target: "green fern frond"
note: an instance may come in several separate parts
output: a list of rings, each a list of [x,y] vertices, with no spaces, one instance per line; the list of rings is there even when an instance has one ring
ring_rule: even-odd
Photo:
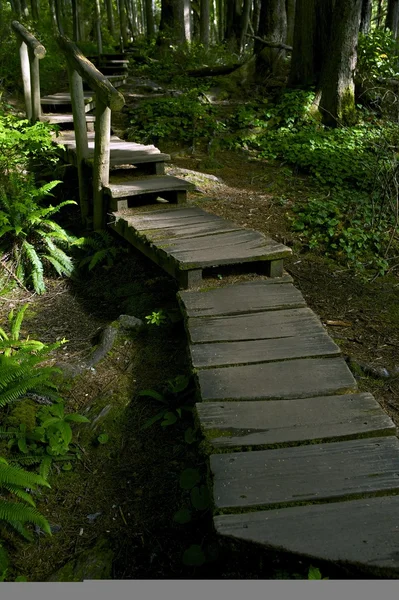
[[[39,471],[40,475],[46,480],[47,480],[50,473],[52,462],[52,458],[53,457],[47,456],[42,459],[42,460],[40,464]]]
[[[33,542],[33,535],[28,531],[26,529],[20,522],[16,521],[8,521],[7,525],[13,529],[29,542]]]
[[[10,463],[17,465],[19,464],[21,465],[30,466],[41,463],[42,457],[40,456],[18,456],[18,458],[11,460],[10,459]]]
[[[41,476],[37,474],[26,471],[17,466],[12,466],[8,464],[0,463],[0,486],[11,485],[26,488],[35,489],[39,486],[51,487],[49,483]]]
[[[11,339],[15,341],[19,340],[19,336],[22,323],[25,313],[28,307],[28,303],[22,306],[22,307],[18,312],[16,316],[11,318],[10,323],[11,321]]]
[[[41,260],[36,251],[33,245],[28,242],[25,239],[22,244],[22,248],[30,264],[31,268],[31,274],[33,286],[36,293],[40,295],[45,292],[45,286],[43,276],[43,266]]]
[[[35,503],[32,497],[29,493],[24,490],[22,490],[18,487],[11,484],[6,484],[8,485],[3,485],[4,489],[5,489],[11,493],[12,493],[18,498],[23,500],[29,504],[34,507],[36,507]]]
[[[33,192],[33,197],[42,198],[46,196],[52,195],[49,193],[59,184],[63,182],[59,180],[55,180],[50,182],[46,183],[39,188],[36,188]]]
[[[97,264],[104,260],[107,256],[109,252],[109,249],[104,249],[96,252],[93,257],[92,257],[88,267],[89,271],[93,270]]]

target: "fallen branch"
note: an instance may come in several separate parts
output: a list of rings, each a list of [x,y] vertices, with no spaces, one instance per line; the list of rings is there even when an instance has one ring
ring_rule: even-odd
[[[208,67],[204,67],[197,69],[187,71],[186,74],[191,77],[203,77],[212,76],[225,75],[230,73],[239,68],[244,63],[234,63],[236,64]]]
[[[255,40],[259,41],[268,47],[282,49],[288,51],[292,51],[293,47],[280,42],[275,42],[267,40],[264,39],[258,36],[250,34],[246,34],[246,37],[249,37]]]

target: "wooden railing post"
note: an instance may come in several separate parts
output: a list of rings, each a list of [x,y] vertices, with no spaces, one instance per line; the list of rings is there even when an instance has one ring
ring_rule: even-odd
[[[77,72],[67,61],[67,66],[70,84],[71,101],[74,124],[76,148],[80,206],[82,222],[87,226],[90,212],[89,207],[89,191],[88,180],[85,173],[85,161],[88,157],[88,145],[85,107],[82,77]]]
[[[34,122],[41,118],[40,85],[39,60],[45,56],[46,51],[43,45],[24,27],[17,21],[13,21],[11,25],[21,43],[20,48],[20,55],[21,67],[27,118]]]
[[[103,187],[109,183],[110,147],[111,109],[99,98],[96,98],[95,146],[93,170],[93,224],[94,230],[105,229],[106,219],[106,213],[104,204]]]
[[[89,207],[83,187],[87,179],[83,173],[84,159],[87,155],[87,132],[85,120],[84,102],[81,77],[95,93],[96,111],[93,169],[93,226],[95,230],[104,229],[106,221],[106,209],[103,197],[103,187],[107,185],[109,181],[110,137],[111,121],[111,110],[120,110],[124,104],[124,97],[111,84],[107,78],[84,56],[78,47],[65,36],[58,36],[57,41],[66,56],[71,72],[71,92],[74,109],[75,134],[77,153],[79,139],[79,147],[78,164],[80,164],[80,185],[82,216],[86,215]]]
[[[41,115],[40,87],[39,58],[35,54],[34,50],[28,47],[28,52],[30,68],[31,92],[32,111],[31,120],[33,123],[40,119]]]
[[[20,53],[20,58],[22,78],[24,94],[25,104],[26,113],[27,119],[32,120],[32,100],[31,81],[30,64],[27,45],[24,41],[21,41],[19,53]]]

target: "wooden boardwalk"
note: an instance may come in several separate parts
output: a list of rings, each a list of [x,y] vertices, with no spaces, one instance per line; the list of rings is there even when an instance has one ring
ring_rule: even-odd
[[[286,276],[280,279],[267,279],[202,291],[181,291],[179,295],[189,341],[189,350],[198,388],[197,418],[209,453],[210,474],[213,488],[214,524],[219,535],[255,543],[264,547],[359,568],[380,576],[398,577],[399,573],[399,444],[394,424],[370,393],[357,393],[357,384],[340,353],[315,314],[309,309],[300,293]]]
[[[213,495],[214,525],[220,535],[295,554],[364,569],[379,576],[399,576],[399,444],[395,426],[370,393],[358,393],[356,382],[336,346],[283,269],[283,260],[292,250],[265,236],[194,207],[185,206],[188,183],[164,174],[164,163],[171,158],[153,146],[126,142],[113,135],[110,141],[110,182],[104,187],[111,228],[177,279],[181,289],[192,288],[177,294],[185,319],[190,355],[198,391],[196,416],[206,442]],[[256,281],[211,289],[200,288],[207,269],[228,265],[243,265],[260,275]],[[44,98],[41,105],[55,112],[41,118],[60,123],[63,117],[55,110],[68,110],[70,98],[65,92]],[[57,141],[65,145],[64,158],[76,166],[76,147],[74,133],[67,130]],[[114,73],[115,82],[126,75],[123,57],[109,58],[104,73]],[[87,169],[93,168],[94,134],[88,133]],[[85,100],[88,110],[93,106],[92,94],[87,91]],[[65,114],[65,123],[71,123],[71,114]]]

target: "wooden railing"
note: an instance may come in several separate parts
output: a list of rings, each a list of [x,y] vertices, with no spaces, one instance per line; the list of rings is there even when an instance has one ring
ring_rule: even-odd
[[[96,114],[93,171],[93,226],[95,230],[104,228],[105,224],[106,214],[103,197],[103,187],[109,183],[111,111],[121,109],[125,103],[123,95],[115,89],[104,75],[85,57],[77,46],[65,36],[58,36],[57,41],[67,60],[75,134],[79,184],[80,201],[82,220],[87,223],[91,217],[87,181],[84,172],[84,162],[88,156],[88,145],[85,106],[83,88],[83,79],[95,94]]]
[[[40,92],[40,84],[39,61],[46,55],[46,49],[36,38],[17,21],[13,21],[11,25],[20,43],[20,57],[22,77],[27,118],[33,122],[39,120],[41,115]]]

